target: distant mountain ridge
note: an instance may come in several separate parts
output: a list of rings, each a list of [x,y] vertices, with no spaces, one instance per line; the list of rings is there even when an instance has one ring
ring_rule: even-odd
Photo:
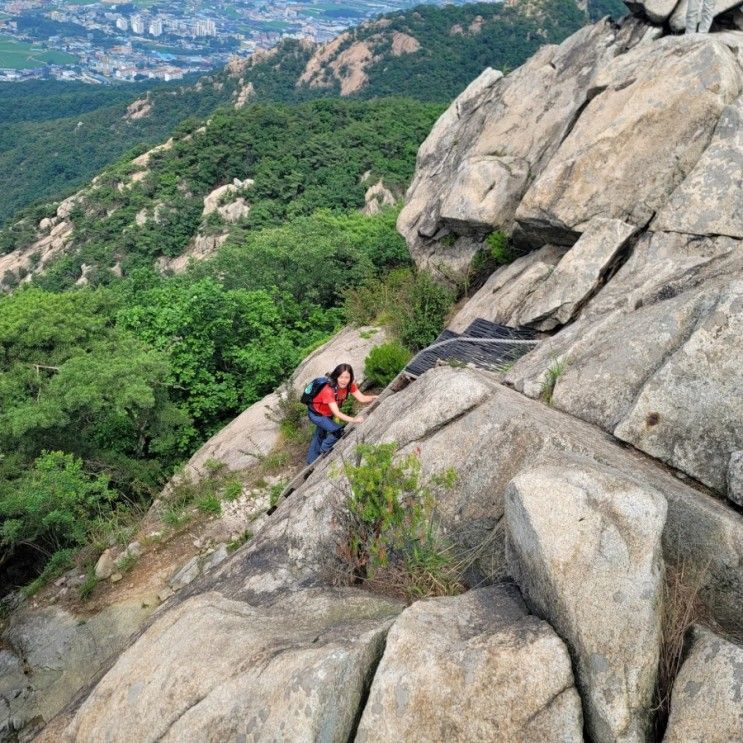
[[[501,4],[481,3],[448,7],[420,6],[407,11],[392,13],[354,28],[325,45],[287,39],[268,52],[258,52],[247,60],[237,59],[221,71],[187,84],[158,86],[150,90],[114,87],[105,91],[80,91],[89,102],[79,106],[63,83],[0,84],[0,105],[6,112],[0,140],[0,187],[4,195],[0,208],[0,223],[36,201],[62,198],[132,148],[139,147],[133,156],[164,140],[186,117],[205,118],[221,105],[242,105],[255,100],[293,103],[336,94],[368,98],[384,95],[403,95],[426,101],[448,102],[488,65],[504,70],[519,65],[542,44],[559,42],[590,19],[606,14],[622,15],[625,6],[618,0],[593,0],[584,11],[574,0],[526,0]],[[0,239],[0,253],[6,252],[19,242]],[[132,98],[122,94],[122,90],[132,91]],[[45,216],[42,208],[34,216]]]

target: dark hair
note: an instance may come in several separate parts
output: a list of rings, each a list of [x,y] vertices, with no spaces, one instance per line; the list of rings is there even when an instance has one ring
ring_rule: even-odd
[[[334,370],[327,375],[332,382],[333,386],[337,387],[338,377],[344,372],[350,372],[350,379],[348,389],[350,390],[354,382],[354,374],[352,366],[346,363],[341,363]]]

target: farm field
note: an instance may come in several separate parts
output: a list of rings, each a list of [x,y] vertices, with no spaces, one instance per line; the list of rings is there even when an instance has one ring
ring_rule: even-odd
[[[0,68],[11,69],[27,69],[37,67],[43,64],[73,64],[77,58],[64,52],[46,49],[37,45],[19,41],[5,37],[0,37]]]

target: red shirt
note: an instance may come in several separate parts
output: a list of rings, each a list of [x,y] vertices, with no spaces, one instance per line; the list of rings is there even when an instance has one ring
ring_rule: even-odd
[[[335,402],[340,407],[345,400],[349,392],[353,393],[358,391],[357,385],[353,383],[348,387],[344,388],[338,387],[336,392],[330,384],[326,384],[314,398],[312,406],[315,412],[323,416],[332,416],[333,414],[330,408],[330,403]]]

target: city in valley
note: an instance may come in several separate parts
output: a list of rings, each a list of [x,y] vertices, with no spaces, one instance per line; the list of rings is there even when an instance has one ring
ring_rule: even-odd
[[[50,78],[103,83],[115,80],[178,79],[189,73],[207,71],[224,64],[230,57],[248,55],[257,49],[271,47],[283,37],[324,41],[366,18],[416,4],[410,0],[304,0],[213,0],[209,1],[139,0],[132,2],[88,2],[84,0],[0,0],[0,80],[9,81]]]

